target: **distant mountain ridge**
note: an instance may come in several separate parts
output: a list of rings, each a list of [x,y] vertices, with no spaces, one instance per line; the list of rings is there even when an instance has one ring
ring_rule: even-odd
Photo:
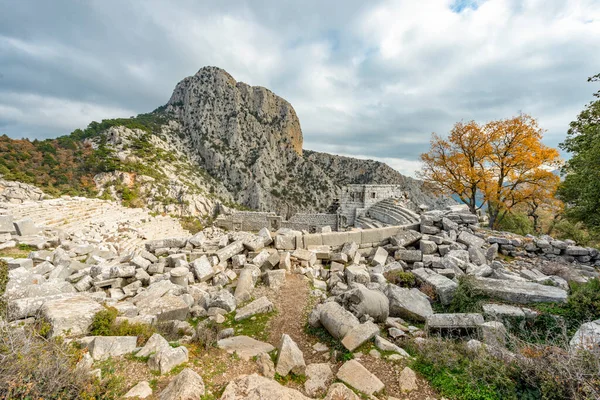
[[[0,136],[0,172],[6,179],[19,180],[38,185],[51,194],[67,193],[116,199],[131,205],[146,205],[157,211],[185,215],[213,216],[218,204],[288,214],[303,211],[325,211],[346,184],[395,184],[404,186],[415,207],[419,204],[439,207],[454,201],[432,195],[419,181],[402,175],[383,163],[302,150],[303,138],[299,120],[291,104],[267,89],[238,82],[224,70],[214,67],[203,67],[195,74],[179,82],[167,104],[148,114],[141,114],[134,118],[92,122],[87,129],[74,131],[71,135],[47,141],[17,141]]]

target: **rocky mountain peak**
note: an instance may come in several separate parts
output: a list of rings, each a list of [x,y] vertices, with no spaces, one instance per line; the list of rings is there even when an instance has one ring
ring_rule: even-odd
[[[225,70],[215,67],[203,67],[195,75],[184,79],[178,83],[167,105],[167,109],[177,114],[191,133],[195,142],[209,139],[233,148],[239,148],[255,144],[271,151],[294,150],[298,155],[302,155],[303,138],[299,120],[291,104],[264,87],[253,86],[237,81]]]

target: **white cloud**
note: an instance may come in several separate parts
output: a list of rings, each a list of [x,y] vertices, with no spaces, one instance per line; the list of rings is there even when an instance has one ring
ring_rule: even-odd
[[[48,7],[0,6],[0,128],[17,137],[22,132],[66,133],[95,120],[149,111],[166,102],[175,83],[206,65],[222,66],[238,80],[267,87],[291,102],[300,117],[307,149],[381,160],[409,176],[419,169],[418,155],[427,150],[431,132],[447,133],[456,121],[474,119],[480,121],[510,117],[522,111],[532,114],[548,132],[544,140],[553,147],[564,138],[569,123],[589,100],[596,89],[585,81],[587,77],[600,72],[600,3],[596,0],[479,0],[457,12],[455,0],[307,1],[301,4],[265,0],[253,2],[235,1],[224,3],[181,0],[176,7],[164,1],[149,0],[141,10],[137,2],[116,0],[82,3],[58,0]],[[56,22],[66,9],[75,16],[68,23]]]

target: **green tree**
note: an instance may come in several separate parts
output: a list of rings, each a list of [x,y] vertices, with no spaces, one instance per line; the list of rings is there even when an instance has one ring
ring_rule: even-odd
[[[600,180],[600,100],[595,100],[588,104],[584,110],[579,114],[576,121],[571,122],[565,141],[560,144],[560,148],[572,154],[571,159],[566,162],[562,170],[565,178],[559,189],[558,194],[565,204],[566,215],[573,220],[582,222],[592,229],[600,229]],[[600,82],[600,74],[588,78],[588,82]],[[600,99],[600,90],[593,95]]]

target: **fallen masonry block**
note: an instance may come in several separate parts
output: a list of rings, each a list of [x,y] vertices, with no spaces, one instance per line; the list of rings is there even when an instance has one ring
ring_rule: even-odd
[[[241,253],[244,249],[243,241],[239,240],[239,241],[234,242],[217,251],[216,255],[221,263],[228,260],[235,255]]]
[[[350,360],[343,364],[338,371],[336,377],[343,382],[356,389],[368,395],[372,395],[377,392],[383,390],[385,386],[381,380],[380,380],[357,361],[355,360]]]
[[[307,250],[302,249],[298,249],[293,252],[291,256],[296,258],[299,260],[303,261],[307,261],[309,263],[309,267],[315,264],[317,260],[316,254],[314,252]]]
[[[470,336],[478,335],[478,326],[484,323],[484,319],[482,315],[477,313],[451,313],[449,314],[433,314],[427,318],[425,329],[431,333],[438,333],[447,336]]]
[[[412,271],[415,276],[420,280],[434,287],[441,303],[444,305],[450,304],[458,287],[457,283],[444,276],[427,269],[421,268]]]
[[[217,343],[217,347],[225,350],[230,354],[236,354],[245,361],[262,353],[268,353],[274,350],[276,348],[268,343],[261,342],[250,337],[241,335],[243,336],[235,336],[219,340]]]
[[[457,239],[458,242],[461,243],[478,248],[480,248],[485,244],[485,240],[475,235],[469,233],[465,231],[462,231],[459,235]]]
[[[278,350],[278,355],[276,365],[276,372],[281,376],[286,376],[291,372],[297,375],[303,375],[305,371],[306,366],[303,355],[297,344],[293,341],[289,335],[283,333]]]
[[[560,288],[552,286],[548,286],[532,282],[508,280],[504,280],[476,277],[473,282],[476,288],[482,291],[487,295],[491,297],[501,299],[509,302],[521,304],[526,304],[538,302],[565,302],[567,298],[567,292]]]
[[[16,230],[14,224],[13,217],[10,215],[0,215],[0,233],[7,233],[12,234],[16,233]]]
[[[421,233],[413,230],[401,230],[395,235],[390,238],[390,242],[395,246],[399,246],[403,247],[410,246],[414,244],[421,239],[422,235]]]
[[[343,339],[348,332],[360,324],[357,318],[353,314],[342,307],[342,306],[335,302],[328,302],[318,307],[320,321],[323,326],[335,339]]]
[[[265,296],[253,301],[245,306],[237,310],[235,317],[235,321],[240,321],[251,317],[257,314],[261,314],[270,312],[274,310],[273,303]]]
[[[87,333],[95,314],[104,308],[95,301],[83,295],[77,295],[72,297],[56,299],[48,301],[42,306],[40,311],[42,318],[50,324],[51,328],[50,333],[50,337],[54,337],[67,334],[71,336],[83,335]]]
[[[115,357],[131,353],[136,349],[137,337],[135,336],[96,336],[88,346],[89,352],[94,360],[104,360],[110,357]]]
[[[389,308],[390,316],[417,320],[418,321],[425,321],[429,316],[433,315],[433,310],[430,302],[426,295],[415,288],[410,289],[406,288],[402,288],[395,285],[389,285],[387,288],[387,295],[390,303]]]
[[[161,375],[169,372],[178,365],[179,365],[188,361],[188,351],[186,347],[180,346],[181,347],[164,349],[157,353],[152,354],[148,360],[148,366],[151,370],[160,372]]]
[[[344,337],[341,342],[349,351],[353,351],[364,343],[376,336],[379,332],[379,327],[372,322],[369,321],[363,324],[358,325],[351,329]]]
[[[28,219],[24,219],[17,221],[15,221],[14,224],[16,231],[19,236],[28,236],[37,235],[42,231],[34,223],[31,219],[27,218]]]

